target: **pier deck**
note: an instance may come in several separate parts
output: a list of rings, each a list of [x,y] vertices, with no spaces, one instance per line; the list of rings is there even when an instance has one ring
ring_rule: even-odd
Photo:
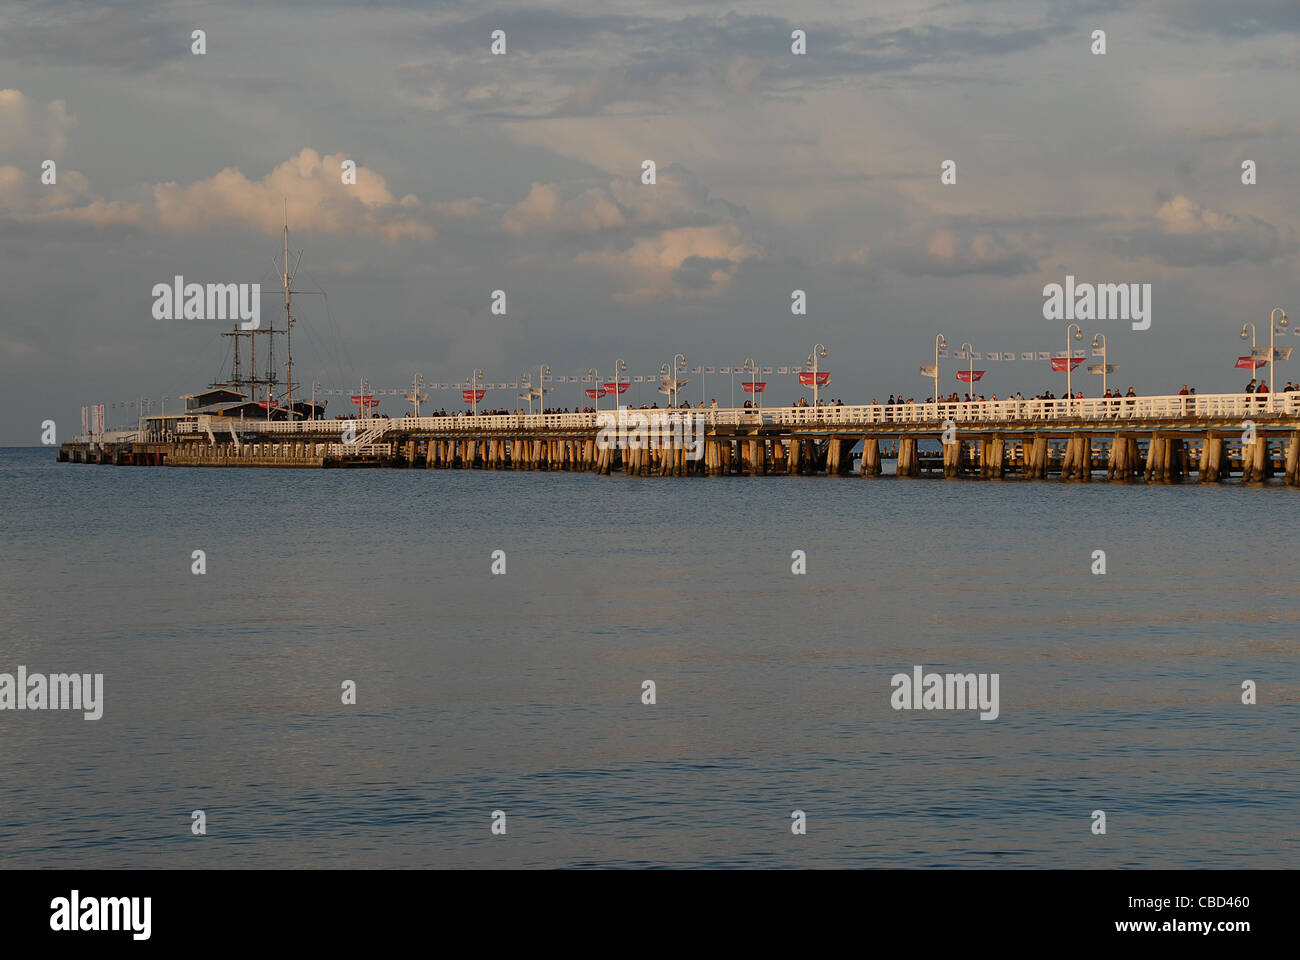
[[[586,413],[263,421],[201,417],[175,424],[175,432],[110,441],[84,437],[61,446],[59,461],[127,465],[315,467],[372,466],[593,471],[602,474],[666,475],[883,474],[882,460],[896,459],[898,476],[1005,478],[1176,482],[1182,480],[1263,482],[1275,476],[1300,487],[1300,393],[1265,395],[1235,394],[1068,400],[1036,400],[750,409],[624,409]]]

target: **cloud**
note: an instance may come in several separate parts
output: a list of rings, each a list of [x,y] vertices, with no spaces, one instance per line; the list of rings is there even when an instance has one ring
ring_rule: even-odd
[[[4,29],[0,31],[0,59],[45,67],[53,65],[89,66],[126,73],[135,73],[152,70],[170,61],[190,56],[192,23],[170,18],[154,9],[128,9],[121,5],[32,3],[10,5],[4,13]]]
[[[665,230],[638,239],[626,248],[583,252],[576,257],[577,264],[599,267],[622,277],[631,290],[615,293],[614,300],[621,303],[640,304],[662,300],[706,299],[719,296],[727,290],[738,266],[745,261],[762,255],[762,249],[733,223],[706,227],[684,227]]]
[[[588,189],[573,199],[562,201],[558,185],[534,183],[527,197],[509,209],[502,218],[502,227],[506,233],[516,236],[534,235],[541,233],[562,234],[591,233],[624,225],[626,221],[622,211],[606,190],[599,188]]]
[[[421,47],[437,49],[437,55],[404,60],[397,69],[398,87],[415,105],[465,116],[520,119],[681,109],[681,104],[727,104],[788,95],[791,91],[832,86],[854,77],[908,73],[918,69],[1015,54],[1044,45],[1061,31],[1060,16],[1038,23],[923,25],[881,30],[878,19],[828,22],[811,15],[795,21],[775,16],[738,14],[669,16],[589,15],[533,9],[443,19],[421,39]],[[487,54],[487,39],[494,28],[507,31],[508,57],[494,57]],[[809,55],[790,55],[791,34],[795,27],[807,32]],[[512,56],[528,64],[525,74],[503,68],[503,62]]]
[[[623,228],[638,229],[709,225],[737,220],[748,214],[744,208],[712,196],[706,186],[680,164],[672,163],[658,171],[655,185],[643,184],[638,177],[612,180],[605,186],[585,188],[533,182],[527,197],[509,208],[502,217],[501,228],[511,236],[578,236]]]
[[[287,200],[289,221],[294,230],[327,234],[379,234],[391,243],[403,239],[432,240],[435,229],[419,216],[419,200],[411,194],[396,200],[383,176],[358,164],[355,185],[342,184],[341,172],[345,154],[322,155],[307,147],[260,180],[252,181],[236,168],[226,168],[210,178],[182,187],[175,183],[158,184],[153,190],[153,203],[158,222],[167,229],[185,232],[203,230],[218,222],[251,227],[269,235],[280,232],[283,219],[282,198]]]
[[[1268,262],[1295,249],[1296,243],[1294,231],[1284,232],[1274,225],[1254,216],[1242,217],[1217,212],[1202,206],[1180,193],[1163,203],[1154,214],[1152,225],[1138,230],[1118,244],[1131,255],[1150,257],[1169,266],[1180,268],[1223,265],[1237,261]]]
[[[1300,32],[1300,5],[1293,0],[1234,0],[1227,2],[1220,0],[1163,0],[1158,9],[1165,22],[1178,29],[1195,33],[1210,33],[1234,39],[1243,39],[1261,35],[1274,36],[1279,34]]]
[[[0,149],[13,157],[20,154],[26,160],[47,159],[61,160],[67,144],[67,135],[77,121],[68,111],[64,100],[55,100],[43,105],[32,100],[16,89],[2,89],[0,93]]]
[[[1204,142],[1233,141],[1283,136],[1289,134],[1289,128],[1276,118],[1271,120],[1251,120],[1234,118],[1207,123],[1181,132],[1184,137]]]
[[[75,171],[60,171],[57,187],[41,185],[15,167],[0,168],[0,211],[23,221],[105,228],[121,226],[174,233],[198,233],[219,225],[249,228],[272,236],[282,229],[285,200],[291,229],[307,233],[379,235],[390,243],[406,240],[432,241],[436,231],[414,194],[396,198],[382,175],[358,165],[355,185],[342,184],[343,153],[323,156],[307,147],[259,180],[251,180],[235,167],[226,168],[211,177],[184,186],[172,181],[146,188],[146,198],[134,201],[107,201],[92,194],[85,177]]]
[[[1036,269],[1037,261],[1026,247],[996,232],[971,232],[964,230],[941,229],[930,232],[920,243],[899,247],[881,254],[881,261],[911,276],[951,277],[982,274],[1008,277],[1029,273]]]

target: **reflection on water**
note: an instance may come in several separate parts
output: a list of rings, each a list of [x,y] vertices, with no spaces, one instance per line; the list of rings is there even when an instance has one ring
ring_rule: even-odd
[[[1041,866],[1290,866],[1295,864],[1300,793],[1294,751],[1300,721],[1294,561],[1296,490],[804,478],[634,479],[561,474],[143,469],[56,465],[49,450],[3,450],[0,467],[6,511],[0,530],[0,670],[104,672],[104,719],[50,712],[0,712],[0,859],[13,866]],[[1001,717],[889,709],[890,677],[917,664],[929,670],[1000,673]],[[791,836],[790,810],[807,810],[808,836]],[[190,811],[207,811],[208,836],[190,836]],[[489,834],[490,812],[507,811],[508,836]],[[1107,810],[1108,836],[1090,834],[1092,810]],[[1259,705],[1240,704],[1243,679],[1258,683]],[[490,576],[491,551],[506,551],[507,575]],[[340,683],[356,680],[358,705],[340,704]],[[207,575],[190,574],[192,550],[207,551]],[[807,551],[808,575],[790,574],[793,550]],[[1095,549],[1107,551],[1107,576],[1089,574]],[[657,704],[641,704],[642,680],[657,682]]]

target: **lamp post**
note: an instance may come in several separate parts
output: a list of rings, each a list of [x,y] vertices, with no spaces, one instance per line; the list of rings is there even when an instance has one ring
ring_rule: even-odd
[[[614,385],[615,411],[617,414],[619,407],[619,375],[620,371],[627,371],[627,364],[620,358],[615,363]]]
[[[934,394],[933,399],[936,404],[940,402],[939,389],[939,354],[941,349],[947,349],[948,345],[944,335],[941,333],[936,336],[935,345],[934,380]]]
[[[1277,383],[1274,365],[1275,359],[1274,338],[1275,328],[1273,318],[1277,313],[1281,312],[1282,316],[1279,322],[1281,327],[1285,328],[1289,323],[1284,308],[1276,307],[1270,312],[1270,394],[1268,399],[1270,411],[1272,407],[1273,397],[1277,390]]]
[[[1248,321],[1243,323],[1240,336],[1242,340],[1249,339],[1251,343],[1251,363],[1252,381],[1256,380],[1256,370],[1257,366],[1255,354],[1256,330],[1254,323]],[[1248,336],[1246,327],[1250,327],[1250,332]]]
[[[751,388],[750,392],[755,401],[758,396],[755,389],[756,377],[756,366],[755,361],[751,358],[747,358],[742,367],[742,371],[747,371],[751,373]],[[752,407],[756,406],[756,402],[751,404]]]
[[[479,379],[485,376],[482,370],[477,369],[473,371],[471,383],[471,396],[473,407],[473,415],[477,418],[477,409],[478,393],[477,384]]]
[[[962,346],[963,351],[966,353],[969,363],[968,373],[970,386],[969,398],[974,398],[973,355],[973,345],[966,341]]]
[[[317,382],[313,381],[312,388],[311,413],[310,418],[313,422],[316,418],[316,413],[315,394],[318,389],[322,389],[322,385]]]
[[[1067,349],[1065,353],[1065,364],[1067,376],[1067,400],[1073,400],[1071,384],[1072,366],[1072,351],[1070,345],[1070,333],[1072,328],[1074,331],[1074,339],[1078,341],[1083,339],[1082,331],[1078,324],[1074,323],[1070,323],[1067,327]],[[1067,413],[1071,405],[1067,403]]]
[[[813,365],[814,407],[817,408],[819,395],[818,359],[827,357],[827,350],[825,346],[820,344],[815,344],[814,350],[807,361]]]
[[[552,372],[550,367],[544,364],[539,366],[539,379],[538,384],[539,392],[538,396],[539,400],[539,412],[544,413],[544,397],[545,393],[544,378],[550,376]],[[532,411],[531,396],[530,390],[530,415]]]
[[[1099,333],[1094,336],[1092,343],[1093,349],[1101,348],[1102,352],[1103,397],[1107,392],[1107,366],[1106,339],[1104,334]]]
[[[677,369],[679,359],[684,368],[686,361],[685,355],[675,354],[673,360],[672,408],[678,407],[678,382]]]
[[[598,371],[594,368],[590,368],[587,373],[592,378],[595,407],[596,412],[599,412],[599,401],[600,393],[602,388],[599,379]]]

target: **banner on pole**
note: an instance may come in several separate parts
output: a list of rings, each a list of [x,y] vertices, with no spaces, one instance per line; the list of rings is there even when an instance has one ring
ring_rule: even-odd
[[[1071,372],[1082,363],[1084,358],[1074,358],[1060,357],[1051,359],[1051,369],[1055,372],[1066,372],[1068,363],[1068,368]]]
[[[968,383],[981,380],[987,371],[981,370],[960,370],[956,372],[956,380]]]

